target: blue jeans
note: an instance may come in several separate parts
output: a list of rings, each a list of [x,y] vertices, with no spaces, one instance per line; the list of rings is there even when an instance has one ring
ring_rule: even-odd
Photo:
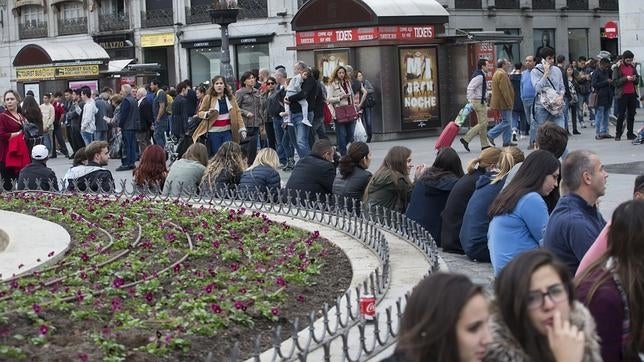
[[[107,135],[108,131],[95,131],[94,134],[94,139],[100,141],[108,141],[107,139]]]
[[[517,130],[517,132],[526,132],[527,128],[525,127],[526,117],[525,113],[522,111],[514,111],[513,109],[512,114],[512,128],[513,130]]]
[[[154,128],[155,126],[153,137],[155,143],[163,147],[165,146],[165,135],[169,130],[169,117],[166,115],[159,120],[159,122],[155,122]]]
[[[136,161],[138,144],[136,138],[136,130],[122,130],[123,142],[124,142],[122,156],[122,166],[134,166]]]
[[[372,132],[372,107],[366,107],[364,108],[363,109],[363,119],[365,128],[368,138],[368,140],[371,140]]]
[[[44,132],[43,135],[43,143],[47,148],[51,156],[53,150],[53,155],[56,155],[56,150],[53,149],[52,142],[52,135],[51,131],[49,132]]]
[[[609,111],[609,107],[601,106],[596,108],[595,121],[596,134],[597,136],[605,134],[608,134]]]
[[[282,129],[283,119],[278,116],[274,116],[272,124],[274,131],[275,136],[276,150],[280,163],[286,164],[288,158],[287,153],[285,149],[284,141],[285,133],[283,127]]]
[[[526,118],[526,123],[527,123],[526,127],[528,131],[529,137],[529,143],[532,144],[536,141],[536,129],[533,125],[534,121],[533,113],[534,97],[529,99],[522,99],[522,101]]]
[[[511,143],[512,130],[511,128],[512,110],[509,109],[505,110],[500,110],[501,116],[501,122],[495,126],[488,132],[488,136],[490,139],[494,139],[502,134],[503,144],[505,146]]]
[[[215,155],[222,144],[228,141],[232,141],[232,133],[229,129],[228,131],[218,132],[207,132],[207,136],[209,143],[209,158]]]
[[[537,124],[536,128],[547,121],[550,121],[565,129],[565,124],[564,115],[561,113],[556,116],[550,114],[544,107],[539,104],[534,106],[535,112],[534,117]]]
[[[588,104],[590,94],[584,94],[586,95],[578,94],[578,118],[579,122],[584,122],[583,114],[584,115],[583,109],[583,105],[584,103]],[[589,113],[589,117],[590,121],[594,121],[595,120],[595,116],[594,112],[592,108],[588,107]]]
[[[85,144],[86,147],[88,145],[93,141],[94,137],[94,133],[92,132],[83,132],[85,131],[81,132],[81,136]]]
[[[310,127],[302,124],[303,117],[303,113],[292,113],[291,121],[295,127],[296,137],[296,149],[300,159],[306,156],[310,153],[309,138]],[[308,112],[308,119],[312,120],[314,116],[313,112]]]
[[[337,139],[338,147],[338,151],[341,155],[345,155],[347,151],[347,144],[353,142],[354,135],[355,129],[355,121],[346,123],[338,123],[336,120],[335,124],[335,128]]]

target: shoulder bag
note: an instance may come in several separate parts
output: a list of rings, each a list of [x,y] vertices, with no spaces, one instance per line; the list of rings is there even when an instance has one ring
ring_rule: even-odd
[[[549,77],[547,77],[551,87],[543,88],[539,94],[538,93],[539,100],[543,107],[552,115],[556,116],[562,113],[563,108],[564,104],[559,100],[559,95],[555,89],[553,84]],[[537,70],[544,74],[542,70],[535,68]]]
[[[335,118],[336,122],[340,124],[349,123],[356,121],[359,117],[352,99],[350,96],[349,104],[340,106],[334,107],[335,114]],[[349,84],[349,90],[351,87]]]

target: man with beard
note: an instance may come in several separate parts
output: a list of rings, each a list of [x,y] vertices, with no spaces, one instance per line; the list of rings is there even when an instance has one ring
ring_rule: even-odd
[[[67,190],[85,192],[89,189],[94,192],[112,192],[115,188],[113,177],[110,171],[104,168],[108,163],[109,158],[108,143],[104,141],[93,141],[84,149],[88,160],[87,165],[81,165],[70,169],[66,177]]]

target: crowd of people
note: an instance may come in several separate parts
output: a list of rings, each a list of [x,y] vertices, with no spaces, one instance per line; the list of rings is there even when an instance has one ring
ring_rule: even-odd
[[[572,109],[573,134],[583,122],[583,114],[575,122],[573,102],[581,110],[586,102],[578,82],[588,81],[596,96],[595,119],[597,139],[606,138],[604,111],[617,99],[617,138],[621,137],[626,114],[627,138],[634,140],[632,84],[639,78],[632,68],[632,53],[625,52],[610,74],[608,60],[600,59],[598,71],[580,71],[573,65],[558,69],[551,49],[543,49],[543,61],[520,75],[519,89],[533,85],[532,104],[523,92],[518,94],[534,119],[521,121],[520,132],[530,135],[531,152],[527,155],[513,143],[511,121],[517,94],[505,61],[499,61],[492,82],[490,107],[500,111],[502,122],[488,131],[485,120],[486,86],[484,71],[491,65],[483,59],[468,88],[468,97],[481,121],[460,140],[469,152],[469,143],[478,133],[483,150],[463,168],[459,154],[450,147],[440,149],[432,165],[413,164],[411,148],[393,145],[373,174],[368,170],[373,158],[368,142],[353,140],[356,122],[363,122],[370,133],[366,102],[372,89],[360,71],[354,78],[350,66],[339,66],[324,83],[317,70],[297,61],[290,83],[283,68],[243,73],[236,93],[222,76],[214,76],[208,88],[200,86],[194,90],[187,80],[167,92],[154,80],[147,89],[123,85],[118,95],[107,89],[97,96],[87,88],[46,97],[42,107],[28,94],[22,103],[16,91],[4,92],[4,112],[0,113],[0,163],[5,188],[16,180],[18,189],[114,191],[114,178],[106,167],[113,146],[107,141],[120,137],[121,171],[132,170],[136,191],[175,197],[196,195],[241,196],[258,200],[321,203],[342,199],[347,210],[382,215],[383,209],[399,212],[424,227],[443,251],[464,254],[474,261],[491,263],[496,277],[493,300],[465,276],[437,273],[425,279],[414,289],[405,308],[393,361],[487,360],[492,361],[611,361],[643,359],[644,337],[643,281],[644,176],[637,176],[633,199],[619,206],[608,224],[596,205],[605,192],[607,175],[598,155],[585,149],[568,152],[567,109]],[[62,153],[74,160],[61,185],[46,161],[56,155],[56,140]],[[324,135],[324,106],[334,115],[337,147]],[[337,122],[348,106],[363,118]],[[69,151],[61,131],[64,127],[73,150]],[[503,147],[495,147],[494,137],[503,135]],[[169,156],[175,150],[179,158],[168,167]],[[278,170],[292,171],[286,183]],[[176,136],[177,150],[165,147]],[[611,101],[604,103],[601,92],[607,92]],[[557,94],[550,99],[547,87]]]
[[[519,138],[529,137],[528,149],[534,149],[536,129],[547,121],[553,122],[566,130],[571,136],[581,134],[580,128],[587,128],[585,120],[586,114],[591,127],[595,127],[595,140],[614,139],[619,142],[624,136],[638,146],[644,141],[644,128],[634,130],[634,115],[642,99],[638,99],[638,90],[641,79],[633,61],[634,55],[629,49],[612,61],[608,58],[590,59],[582,57],[567,64],[564,55],[556,55],[552,48],[544,47],[538,56],[526,56],[524,63],[512,64],[504,59],[499,59],[496,65],[485,59],[480,59],[467,87],[467,100],[475,112],[478,122],[459,141],[469,153],[472,140],[479,134],[481,150],[494,145],[494,139],[501,135],[503,146],[515,146]],[[498,115],[499,123],[488,131],[488,114],[486,104]],[[614,136],[609,133],[609,120],[614,123],[616,128]],[[491,74],[491,90],[487,86],[486,77]]]

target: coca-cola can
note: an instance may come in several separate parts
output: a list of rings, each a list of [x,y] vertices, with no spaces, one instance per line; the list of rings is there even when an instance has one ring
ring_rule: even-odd
[[[361,296],[359,300],[360,314],[365,320],[370,321],[375,320],[376,308],[376,300],[375,296],[368,294]]]

